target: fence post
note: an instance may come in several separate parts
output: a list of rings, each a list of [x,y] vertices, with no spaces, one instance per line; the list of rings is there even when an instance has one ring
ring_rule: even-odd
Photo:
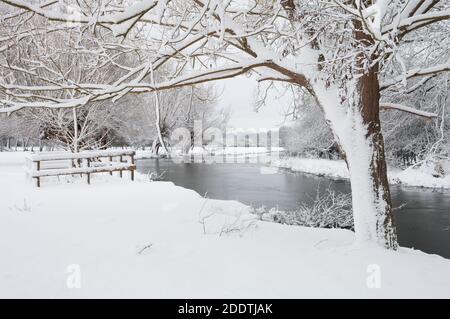
[[[119,156],[119,163],[122,164],[122,156]],[[120,178],[122,178],[122,170],[119,170]]]
[[[134,153],[131,153],[130,157],[131,159],[131,164],[133,165],[135,164],[134,157]],[[134,181],[134,168],[131,168],[131,180]]]
[[[111,166],[112,164],[112,156],[109,156],[109,162]],[[109,173],[111,177],[113,174],[113,172],[111,171]]]
[[[90,174],[88,171],[87,176],[87,182],[90,186]],[[90,166],[90,160],[88,157],[86,160],[86,164],[89,169]]]
[[[36,172],[39,172],[40,170],[40,160],[38,160],[34,163],[36,163]],[[40,178],[38,175],[36,178],[36,183],[37,187],[40,187]]]

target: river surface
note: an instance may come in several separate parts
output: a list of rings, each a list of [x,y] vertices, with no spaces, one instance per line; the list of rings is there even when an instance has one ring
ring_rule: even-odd
[[[137,170],[142,173],[152,172],[161,175],[161,180],[170,181],[177,185],[194,190],[200,194],[215,199],[236,200],[254,207],[277,207],[281,210],[291,210],[296,208],[300,202],[311,202],[317,193],[329,187],[340,192],[350,192],[350,185],[348,181],[330,179],[301,173],[294,173],[284,169],[270,169],[259,163],[221,163],[217,164],[195,163],[181,163],[166,159],[146,159],[137,161]],[[400,245],[417,249],[450,258],[450,191],[415,188],[405,188],[398,186],[392,186],[391,191],[394,207],[405,205],[396,210],[395,214]]]

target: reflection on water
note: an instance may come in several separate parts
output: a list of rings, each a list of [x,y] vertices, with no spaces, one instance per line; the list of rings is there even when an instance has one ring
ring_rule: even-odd
[[[274,170],[256,163],[216,164],[188,163],[174,163],[169,159],[152,160],[138,160],[137,165],[138,171],[142,173],[155,172],[159,175],[163,173],[162,180],[173,181],[176,185],[195,190],[200,194],[215,199],[236,200],[255,207],[278,207],[283,210],[295,209],[300,202],[311,202],[316,194],[318,188],[321,191],[329,187],[341,192],[350,192],[350,185],[347,181],[333,180],[322,177],[290,172],[286,170]],[[395,211],[398,230],[399,241],[402,246],[413,247],[429,253],[435,253],[450,259],[450,192],[410,188],[406,189],[396,186],[392,186],[391,190],[394,206],[406,205]]]

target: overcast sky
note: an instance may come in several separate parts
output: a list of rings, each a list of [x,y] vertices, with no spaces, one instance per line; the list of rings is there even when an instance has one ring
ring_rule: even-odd
[[[256,113],[254,109],[254,103],[257,84],[255,80],[244,76],[241,76],[227,80],[216,82],[216,85],[219,92],[223,92],[219,99],[219,106],[231,106],[231,117],[228,126],[238,128],[256,128],[254,129],[279,127],[285,118],[282,115],[282,106],[287,104],[287,97],[277,98],[274,93],[268,97],[266,106],[264,106]]]

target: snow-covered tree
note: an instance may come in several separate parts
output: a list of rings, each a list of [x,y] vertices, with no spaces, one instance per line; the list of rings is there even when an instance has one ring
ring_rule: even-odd
[[[386,100],[395,104],[408,105],[421,110],[439,114],[434,120],[419,118],[403,112],[383,112],[382,116],[383,128],[386,138],[387,155],[394,159],[399,158],[402,164],[411,164],[411,157],[417,161],[430,159],[434,157],[447,157],[450,130],[449,113],[450,102],[448,98],[449,88],[448,73],[431,72],[430,74],[408,80],[403,77],[394,77],[381,87],[382,100]],[[408,75],[401,70],[417,70],[417,66],[424,65],[444,65],[450,61],[450,30],[448,24],[434,24],[425,29],[420,29],[400,44],[397,60],[390,61],[390,67],[385,69],[387,74],[396,70],[398,74]]]
[[[32,86],[8,80],[8,76],[2,77],[0,87],[4,96],[0,98],[4,113],[27,107],[74,107],[109,99],[115,101],[129,93],[152,92],[192,85],[232,77],[250,72],[257,74],[259,81],[280,81],[305,88],[317,101],[345,157],[350,172],[356,238],[358,242],[375,242],[386,248],[396,249],[397,241],[385,162],[384,145],[379,113],[380,108],[394,109],[432,118],[434,114],[388,100],[380,102],[380,90],[450,70],[448,61],[415,65],[411,69],[402,62],[399,52],[406,41],[415,41],[416,34],[436,25],[443,32],[448,32],[449,5],[447,1],[431,0],[336,0],[332,1],[310,0],[263,0],[259,1],[207,0],[145,0],[129,3],[125,1],[67,1],[71,8],[55,1],[2,0],[8,7],[1,20],[7,27],[0,44],[0,51],[5,57],[20,43],[33,41],[37,35],[76,30],[80,40],[71,43],[71,47],[82,55],[87,53],[93,72],[99,72],[104,64],[115,65],[117,70],[96,81],[81,80],[73,74],[59,71],[47,61],[42,61],[35,57],[26,61],[24,67],[0,61],[0,67],[12,74],[25,73],[38,81]],[[153,73],[171,61],[171,74],[167,80],[155,82]],[[45,19],[45,27],[34,27],[29,20],[34,16]],[[138,58],[124,62],[117,57],[125,54]],[[395,61],[402,65],[401,69],[394,68]],[[44,75],[36,71],[46,69]]]
[[[153,93],[126,96],[116,103],[121,103],[120,107],[113,106],[116,117],[121,120],[115,132],[118,136],[124,138],[127,144],[137,146],[152,145],[153,152],[157,153],[162,146],[158,134],[157,121],[166,147],[170,149],[174,145],[181,146],[177,138],[176,130],[182,128],[188,131],[190,136],[184,138],[183,152],[187,152],[193,147],[194,135],[194,122],[202,128],[201,134],[211,127],[224,129],[229,117],[228,109],[219,108],[216,104],[217,98],[214,87],[210,85],[200,85],[162,91],[158,93],[159,111],[159,119],[157,119],[155,100]]]
[[[119,121],[113,109],[109,108],[103,103],[95,103],[97,104],[83,106],[78,108],[64,109],[41,109],[27,110],[26,116],[40,125],[41,132],[40,137],[43,140],[49,141],[58,146],[73,152],[77,152],[89,149],[101,149],[110,146],[113,140],[111,135],[118,125]]]
[[[14,149],[16,150],[19,145],[26,150],[29,148],[33,150],[35,146],[43,147],[40,141],[40,124],[31,120],[23,115],[21,111],[7,116],[6,114],[0,115],[0,150],[7,149],[7,150]]]
[[[228,110],[217,107],[216,103],[217,99],[214,87],[201,85],[162,91],[159,95],[159,124],[164,142],[165,146],[169,148],[175,144],[182,147],[182,151],[186,153],[194,147],[194,141],[196,137],[199,141],[208,128],[215,128],[224,129],[229,117],[228,116]],[[155,99],[149,100],[147,115],[152,123],[157,121],[156,116]],[[174,131],[179,128],[188,129],[190,137],[184,137],[181,146]],[[153,146],[155,153],[162,145],[156,133]],[[196,131],[195,124],[200,125],[200,130]]]
[[[331,157],[331,150],[335,150],[335,143],[333,135],[325,120],[321,111],[314,98],[308,94],[300,94],[297,101],[289,106],[286,111],[286,118],[292,118],[293,122],[289,125],[283,126],[280,130],[280,143],[286,149],[290,155],[309,157]]]

